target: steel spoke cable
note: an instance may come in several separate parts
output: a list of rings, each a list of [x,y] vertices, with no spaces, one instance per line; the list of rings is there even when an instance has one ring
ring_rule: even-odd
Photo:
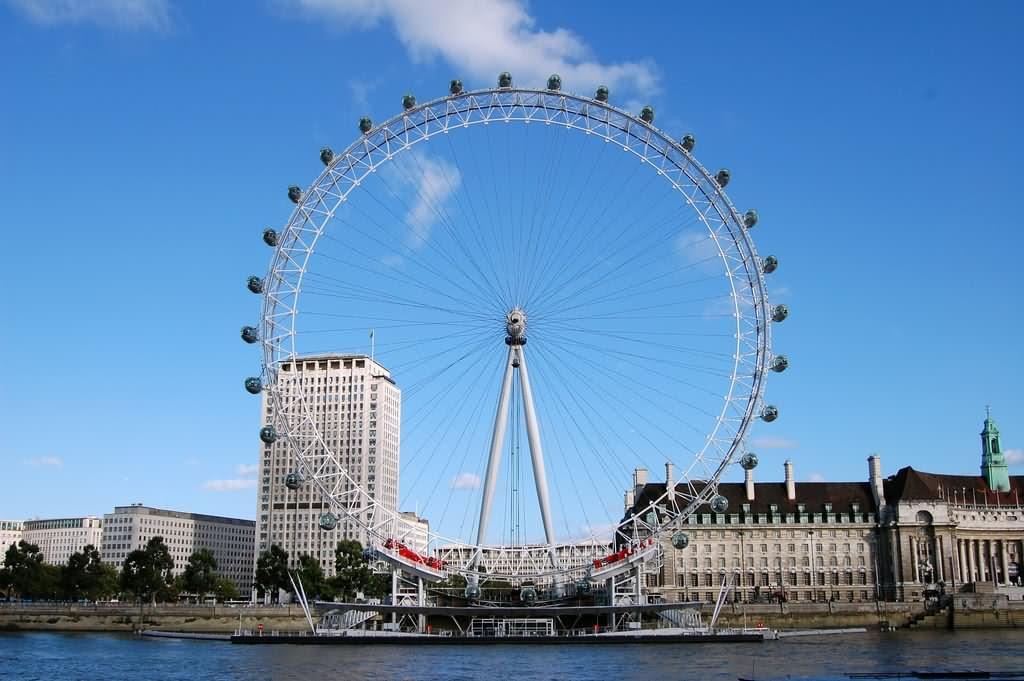
[[[480,276],[482,281],[486,281],[490,286],[493,294],[501,301],[504,307],[508,303],[501,298],[501,290],[497,282],[492,282],[487,272],[498,272],[497,268],[493,267],[481,266],[459,238],[457,230],[446,208],[440,206],[431,198],[423,194],[413,179],[409,178],[410,182],[415,184],[417,193],[422,201],[433,211],[449,234],[449,238],[457,245],[467,259]],[[446,186],[453,186],[452,182],[445,167],[446,163],[437,163],[445,180]],[[410,156],[416,164],[422,176],[427,176],[426,172],[416,155]],[[469,233],[477,237],[477,245],[480,246],[479,238],[479,230],[469,229]],[[452,193],[457,195],[461,192],[462,186],[456,186]],[[477,250],[482,254],[487,254],[488,250],[481,247]],[[402,165],[396,164],[400,169]]]
[[[573,261],[581,257],[583,247],[591,246],[595,243],[601,243],[606,233],[617,221],[617,216],[625,214],[621,211],[613,211],[611,207],[622,205],[626,198],[633,195],[632,184],[640,177],[639,164],[633,168],[628,177],[617,192],[605,192],[606,202],[598,220],[593,227],[597,227],[589,233],[589,238],[576,240],[577,250],[564,253],[560,250],[556,252],[552,248],[552,256],[561,255],[552,262]],[[650,191],[650,183],[642,187],[641,191]],[[633,223],[637,222],[643,218],[638,216]],[[634,204],[644,205],[637,199]]]

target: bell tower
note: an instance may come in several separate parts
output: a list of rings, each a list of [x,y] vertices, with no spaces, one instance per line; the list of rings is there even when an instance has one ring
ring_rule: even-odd
[[[1010,488],[1007,463],[1001,448],[998,429],[991,417],[990,408],[986,406],[986,418],[981,436],[982,442],[982,457],[981,472],[989,489],[1001,492],[1008,492]]]

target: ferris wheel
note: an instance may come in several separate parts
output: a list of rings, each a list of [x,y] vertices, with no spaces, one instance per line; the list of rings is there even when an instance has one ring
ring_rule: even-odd
[[[732,464],[753,469],[758,457],[743,444],[754,421],[775,421],[779,410],[764,401],[765,377],[788,367],[787,357],[771,352],[771,325],[787,318],[787,306],[769,304],[764,278],[779,266],[775,256],[760,257],[750,236],[759,214],[737,209],[726,194],[730,171],[710,171],[695,159],[695,136],[673,137],[656,127],[651,106],[634,115],[613,106],[605,86],[590,96],[567,94],[554,74],[543,88],[514,88],[510,74],[501,73],[496,87],[470,91],[454,79],[446,96],[423,103],[405,94],[402,111],[380,124],[361,118],[358,138],[341,152],[321,149],[323,169],[308,188],[289,187],[294,209],[285,227],[263,233],[274,254],[266,277],[249,277],[248,288],[263,297],[260,324],[242,328],[242,340],[262,346],[262,374],[245,381],[250,393],[266,392],[274,418],[259,431],[263,442],[286,442],[296,463],[285,481],[290,489],[307,485],[328,501],[317,523],[327,533],[343,522],[358,525],[376,551],[431,582],[462,574],[473,584],[481,571],[508,580],[597,580],[623,555],[652,550],[663,537],[681,550],[689,543],[684,524],[693,513],[728,511],[717,482]],[[401,449],[399,505],[385,504],[371,482],[354,470],[348,443],[325,431],[334,403],[290,388],[284,372],[302,359],[334,352],[365,357],[401,391]],[[425,548],[410,552],[403,538],[415,530],[401,510],[415,507],[431,521]],[[665,471],[663,482],[632,491],[634,470]]]

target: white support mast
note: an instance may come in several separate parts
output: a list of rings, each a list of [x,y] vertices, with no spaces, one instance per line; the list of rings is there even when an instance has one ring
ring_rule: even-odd
[[[553,547],[555,542],[540,434],[524,352],[526,315],[520,308],[515,307],[506,316],[506,343],[509,347],[492,437],[478,524],[477,545],[482,546],[485,542],[508,422],[509,402],[513,370],[518,369],[524,409],[524,416],[531,456],[536,490],[550,558],[553,566],[557,567]]]

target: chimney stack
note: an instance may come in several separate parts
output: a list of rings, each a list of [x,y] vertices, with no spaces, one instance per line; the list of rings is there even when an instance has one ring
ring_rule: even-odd
[[[880,458],[876,453],[867,458],[869,465],[869,482],[872,492],[873,499],[877,510],[881,511],[885,504],[883,481],[882,476]]]
[[[624,497],[624,510],[628,511],[634,506],[635,502],[635,497],[634,490],[630,489],[625,492]]]
[[[670,501],[674,501],[675,491],[675,484],[674,467],[672,462],[666,462],[665,467],[666,490]]]
[[[636,468],[634,471],[633,481],[634,485],[634,492],[639,495],[643,487],[648,483],[648,472],[646,468]]]
[[[754,501],[755,497],[755,491],[752,468],[745,470],[745,483],[746,497],[747,501]]]
[[[790,501],[795,501],[796,496],[795,491],[795,482],[793,476],[793,465],[791,461],[787,459],[784,463],[785,475],[785,480],[787,499]]]

